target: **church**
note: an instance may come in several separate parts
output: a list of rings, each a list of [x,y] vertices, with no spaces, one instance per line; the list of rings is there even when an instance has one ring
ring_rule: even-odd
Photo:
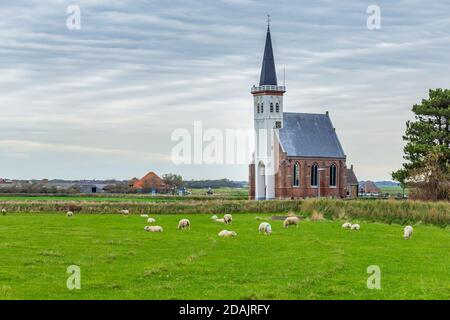
[[[270,25],[268,25],[259,86],[253,86],[251,90],[254,102],[255,151],[249,169],[250,199],[262,200],[281,199],[295,199],[311,197],[331,197],[340,198],[357,196],[358,188],[358,182],[353,171],[353,166],[346,168],[346,156],[335,130],[328,112],[321,114],[283,112],[283,97],[286,91],[286,87],[278,85],[271,39]]]

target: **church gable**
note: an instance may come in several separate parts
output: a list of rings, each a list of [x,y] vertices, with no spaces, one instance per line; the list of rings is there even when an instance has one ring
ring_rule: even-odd
[[[283,117],[284,123],[283,128],[279,130],[280,141],[283,151],[286,152],[288,157],[332,158],[338,158],[345,159],[345,154],[329,117],[328,114],[291,113],[284,112]]]

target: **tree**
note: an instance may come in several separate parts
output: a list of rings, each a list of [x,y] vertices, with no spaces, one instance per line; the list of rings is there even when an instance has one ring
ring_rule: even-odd
[[[415,121],[407,121],[406,126],[406,131],[403,140],[407,142],[404,148],[404,159],[408,161],[403,164],[403,168],[391,174],[394,179],[405,185],[410,179],[419,193],[421,189],[426,193],[425,187],[426,183],[418,183],[417,179],[421,177],[425,179],[424,170],[431,170],[436,173],[444,173],[439,177],[444,180],[435,181],[439,188],[448,184],[448,173],[450,169],[450,89],[437,89],[429,91],[429,98],[422,100],[421,104],[417,104],[413,106],[412,110],[415,114]],[[438,195],[437,200],[449,199],[449,195],[444,192]],[[432,165],[437,167],[430,169]]]
[[[168,173],[170,174],[164,174],[162,178],[164,182],[166,185],[167,190],[174,192],[178,189],[182,187],[184,183],[181,175],[172,174]]]
[[[412,194],[413,198],[425,200],[431,200],[435,201],[440,200],[450,200],[450,171],[445,168],[442,164],[443,154],[438,148],[434,148],[425,158],[422,167],[410,170],[409,184],[414,187]]]

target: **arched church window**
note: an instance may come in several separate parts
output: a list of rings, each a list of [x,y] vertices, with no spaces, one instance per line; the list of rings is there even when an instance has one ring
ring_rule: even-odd
[[[293,186],[299,186],[300,184],[300,166],[298,162],[296,162],[293,168]]]
[[[257,107],[257,113],[260,113],[260,105],[258,102]]]
[[[337,168],[335,164],[333,163],[330,167],[330,186],[336,186],[337,184]]]
[[[264,105],[265,104],[261,103],[261,107],[260,112],[263,113],[264,113]]]
[[[315,162],[311,167],[311,186],[317,186],[318,184],[318,166]]]
[[[276,113],[279,113],[279,103],[276,103]]]
[[[273,113],[274,112],[274,108],[273,103],[270,103],[270,112]]]

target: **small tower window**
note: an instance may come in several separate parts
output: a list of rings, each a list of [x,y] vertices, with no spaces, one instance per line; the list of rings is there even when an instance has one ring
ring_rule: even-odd
[[[276,103],[276,113],[279,113],[279,103]]]
[[[270,113],[273,113],[274,112],[274,108],[273,103],[270,103]]]
[[[264,113],[264,105],[262,102],[260,112],[263,113]]]
[[[260,106],[258,102],[257,107],[257,112],[259,115],[260,111]]]

